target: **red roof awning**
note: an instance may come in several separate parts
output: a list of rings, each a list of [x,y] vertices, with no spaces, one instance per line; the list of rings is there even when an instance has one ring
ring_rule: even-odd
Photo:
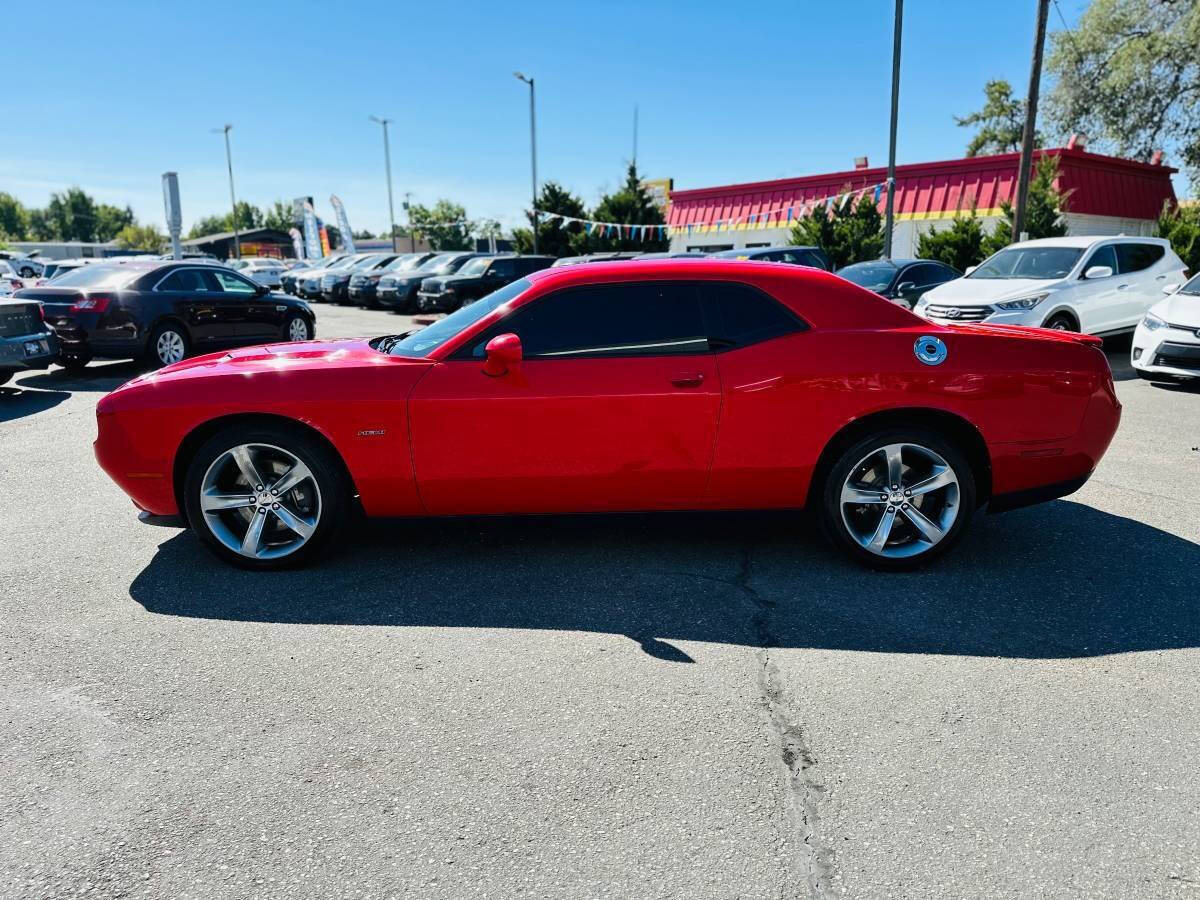
[[[811,176],[672,192],[668,224],[678,230],[741,230],[783,226],[814,206],[845,195],[876,194],[882,212],[885,196],[886,168],[878,167]],[[1013,202],[1020,154],[1010,153],[896,167],[895,213],[897,219],[946,219],[974,207],[980,216],[999,215],[1001,202]],[[1074,148],[1054,148],[1035,151],[1035,160],[1046,154],[1059,158],[1058,188],[1069,193],[1067,207],[1069,212],[1134,219],[1156,219],[1165,202],[1176,202],[1171,177],[1176,168],[1101,155]]]

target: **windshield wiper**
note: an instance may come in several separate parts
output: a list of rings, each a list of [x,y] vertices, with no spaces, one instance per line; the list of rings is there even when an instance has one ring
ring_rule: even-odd
[[[403,339],[415,333],[418,329],[411,330],[397,335],[390,335],[380,338],[376,348],[381,353],[389,353],[392,348]]]

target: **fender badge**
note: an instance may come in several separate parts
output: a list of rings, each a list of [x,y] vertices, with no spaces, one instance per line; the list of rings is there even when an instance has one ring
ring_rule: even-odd
[[[935,336],[926,335],[918,338],[914,345],[914,352],[918,360],[924,364],[932,366],[939,365],[947,358],[947,349],[943,341]]]
[[[386,434],[386,429],[372,429],[370,430],[361,430],[357,432],[357,436],[381,436]]]

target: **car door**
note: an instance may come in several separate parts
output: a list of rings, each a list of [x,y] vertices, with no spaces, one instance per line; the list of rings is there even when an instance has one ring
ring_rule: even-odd
[[[1121,242],[1116,247],[1116,255],[1119,274],[1119,291],[1116,327],[1134,327],[1150,307],[1162,299],[1162,288],[1167,282],[1167,272],[1156,272],[1154,266],[1165,256],[1165,249],[1162,245],[1143,242]]]
[[[215,268],[210,271],[222,295],[223,301],[221,308],[221,330],[217,340],[230,343],[244,343],[278,339],[281,335],[283,320],[287,307],[274,301],[267,290],[239,273]]]
[[[702,322],[696,288],[688,284],[645,282],[565,288],[523,306],[431,370],[415,387],[409,406],[414,467],[422,501],[430,513],[441,514],[672,509],[695,506],[703,497],[716,434],[720,399],[718,375]],[[525,359],[505,376],[490,377],[482,371],[486,341],[508,332],[521,337]]]
[[[1081,330],[1085,333],[1100,333],[1119,327],[1120,307],[1123,301],[1121,282],[1118,276],[1118,263],[1115,247],[1111,244],[1103,244],[1092,249],[1081,267],[1079,277],[1069,289],[1069,300],[1080,321]],[[1107,266],[1114,274],[1104,278],[1086,278],[1088,270],[1097,266]],[[1058,300],[1060,295],[1051,295],[1052,300]],[[1046,317],[1053,311],[1046,308]]]
[[[798,507],[805,505],[806,473],[798,470],[820,454],[806,418],[812,411],[814,381],[821,377],[820,366],[813,361],[808,325],[782,303],[755,287],[737,283],[709,282],[701,286],[703,306],[722,386],[721,420],[707,497],[707,505],[729,508]]]
[[[226,316],[223,307],[228,301],[207,269],[199,267],[183,267],[172,270],[155,286],[153,293],[166,301],[164,311],[174,315],[186,324],[193,346],[198,348],[214,345],[223,331],[222,319]]]

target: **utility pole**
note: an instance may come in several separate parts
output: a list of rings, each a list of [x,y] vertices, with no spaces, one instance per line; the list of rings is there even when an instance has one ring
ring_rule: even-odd
[[[409,192],[404,192],[405,199],[403,207],[407,215],[408,228],[410,235],[410,252],[415,252],[415,235],[413,231],[411,219],[410,199],[413,193]]]
[[[232,213],[232,229],[234,237],[234,254],[236,259],[240,259],[240,238],[237,220],[237,212],[232,165],[229,133],[233,126],[226,123],[222,128],[211,129],[212,133],[223,133],[225,141]]]
[[[891,258],[893,241],[895,179],[895,166],[898,108],[903,6],[903,0],[896,0],[895,5],[890,127],[885,224],[883,254],[884,258]]]
[[[635,169],[636,169],[637,159],[638,137],[638,105],[635,103],[633,119],[633,143],[632,162]]]
[[[1024,122],[1012,235],[1014,241],[1024,240],[1026,211],[1033,150],[1045,35],[1048,15],[1049,0],[1038,0],[1038,9]]]
[[[526,77],[522,72],[513,72],[514,76],[523,82],[527,83],[530,89],[530,120],[531,142],[532,192],[533,205],[531,210],[533,227],[533,253],[538,254],[538,211],[537,207],[538,201],[537,196],[538,190],[536,156],[535,94],[534,81],[533,77]]]
[[[397,240],[395,232],[395,226],[393,200],[392,179],[390,165],[390,150],[388,132],[388,126],[392,120],[371,115],[369,119],[382,125],[385,156],[385,168],[387,180],[389,215],[390,230],[389,234],[393,252],[395,252]]]

